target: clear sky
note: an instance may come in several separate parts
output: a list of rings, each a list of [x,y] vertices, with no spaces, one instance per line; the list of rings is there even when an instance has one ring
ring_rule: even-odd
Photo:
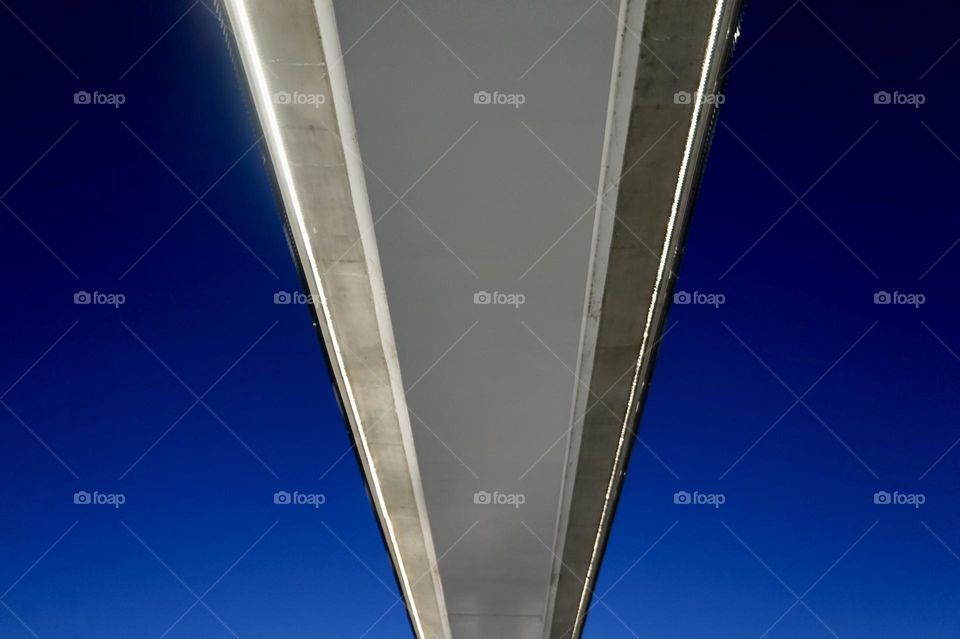
[[[935,63],[960,36],[955,19],[938,8],[882,2],[862,7],[830,2],[749,2],[684,256],[677,291],[724,294],[723,306],[673,305],[634,453],[598,585],[586,637],[948,638],[960,635],[960,446],[950,449],[960,435],[960,327],[957,322],[960,251],[951,248],[960,234],[954,186],[960,171],[960,135],[954,119],[960,52],[957,48]],[[875,305],[874,296],[880,291],[925,295],[922,305]],[[673,504],[676,491],[725,496],[722,506]],[[922,506],[874,504],[876,491],[924,496]],[[924,96],[921,106],[873,103],[877,91]]]
[[[0,156],[0,285],[2,293],[0,386],[0,637],[130,638],[410,637],[410,629],[306,308],[274,304],[274,294],[300,290],[249,111],[215,16],[201,3],[39,3],[5,0],[0,12],[5,128]],[[638,637],[955,637],[960,635],[960,445],[960,357],[957,288],[960,228],[953,188],[960,171],[956,78],[960,69],[958,8],[882,2],[858,8],[827,1],[774,1],[748,5],[676,290],[722,297],[722,305],[678,304],[673,307],[586,629],[587,638]],[[323,506],[277,507],[274,492],[325,495]],[[100,99],[124,104],[76,104],[76,92]],[[81,291],[100,294],[92,305],[73,303]],[[900,293],[891,304],[875,304],[879,292]],[[877,491],[908,503],[875,504]],[[876,92],[888,92],[891,104],[875,103]]]

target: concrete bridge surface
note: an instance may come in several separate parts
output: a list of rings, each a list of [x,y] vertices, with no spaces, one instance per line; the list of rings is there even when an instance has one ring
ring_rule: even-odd
[[[572,2],[482,0],[221,0],[224,28],[245,79],[294,253],[416,637],[563,639],[581,634],[670,298],[672,283],[717,109],[720,79],[737,30],[739,0],[583,0]]]

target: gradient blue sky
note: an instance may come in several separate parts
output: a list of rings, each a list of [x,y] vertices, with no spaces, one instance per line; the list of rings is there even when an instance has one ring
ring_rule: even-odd
[[[0,539],[0,636],[13,638],[244,637],[409,637],[410,629],[306,308],[273,304],[274,293],[299,288],[249,111],[216,19],[202,3],[43,4],[6,0],[0,10],[5,132],[0,167],[0,248],[3,354],[0,360]],[[813,0],[749,2],[676,289],[725,295],[723,306],[674,305],[671,314],[584,637],[955,637],[960,635],[960,447],[950,449],[960,435],[960,325],[957,321],[960,225],[953,186],[960,172],[956,79],[960,69],[958,8],[879,2],[846,6]],[[323,508],[278,508],[271,501],[277,489],[325,494]],[[122,508],[76,506],[72,496],[78,489],[126,495]],[[124,294],[121,308],[72,304],[78,290]],[[74,105],[74,92],[123,93],[122,107]],[[675,491],[725,495],[721,508],[674,504]],[[876,91],[924,94],[922,107],[874,104]],[[877,291],[924,294],[921,307],[873,304]],[[873,504],[879,490],[925,495],[920,507]]]

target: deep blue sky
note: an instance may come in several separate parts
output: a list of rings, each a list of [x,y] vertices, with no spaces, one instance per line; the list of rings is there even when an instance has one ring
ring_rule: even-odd
[[[595,604],[587,637],[634,637],[616,617],[642,637],[760,637],[802,596],[799,603],[765,636],[774,638],[847,637],[957,637],[960,631],[960,499],[960,445],[927,472],[960,436],[960,325],[957,321],[960,250],[955,249],[930,268],[960,236],[954,186],[960,171],[955,79],[960,71],[960,46],[921,77],[960,36],[955,8],[892,3],[752,2],[748,6],[676,289],[723,293],[724,306],[673,306],[641,426],[641,438],[664,464],[640,445],[636,446],[597,590],[605,604]],[[671,496],[678,490],[725,494],[724,506],[675,506]],[[874,505],[874,492],[924,493],[927,502],[921,507]],[[874,305],[877,291],[925,294],[922,307]],[[925,94],[922,107],[873,104],[875,91]],[[803,202],[781,217],[813,185]]]
[[[215,18],[201,3],[46,3],[6,0],[0,16],[5,128],[0,164],[0,239],[3,357],[0,361],[0,526],[0,637],[129,638],[166,637],[231,637],[272,637],[361,636],[391,638],[411,634],[306,308],[273,304],[274,292],[298,290],[298,282],[241,88]],[[599,582],[585,637],[956,637],[960,632],[960,446],[947,452],[960,435],[960,325],[957,321],[960,224],[952,188],[960,172],[960,134],[955,121],[960,45],[931,67],[960,37],[958,8],[881,2],[853,6],[812,0],[802,3],[754,1],[748,5],[677,288],[725,295],[723,306],[674,305]],[[322,510],[275,507],[271,498],[278,489],[327,495]],[[120,509],[73,504],[77,490],[126,495]],[[75,91],[124,94],[121,108],[73,104]],[[80,290],[124,294],[121,308],[72,303]],[[721,508],[673,504],[675,491],[725,495]],[[924,294],[922,307],[873,304],[877,291]],[[922,107],[873,104],[876,91],[925,95]],[[873,504],[879,490],[925,496],[922,507]]]

